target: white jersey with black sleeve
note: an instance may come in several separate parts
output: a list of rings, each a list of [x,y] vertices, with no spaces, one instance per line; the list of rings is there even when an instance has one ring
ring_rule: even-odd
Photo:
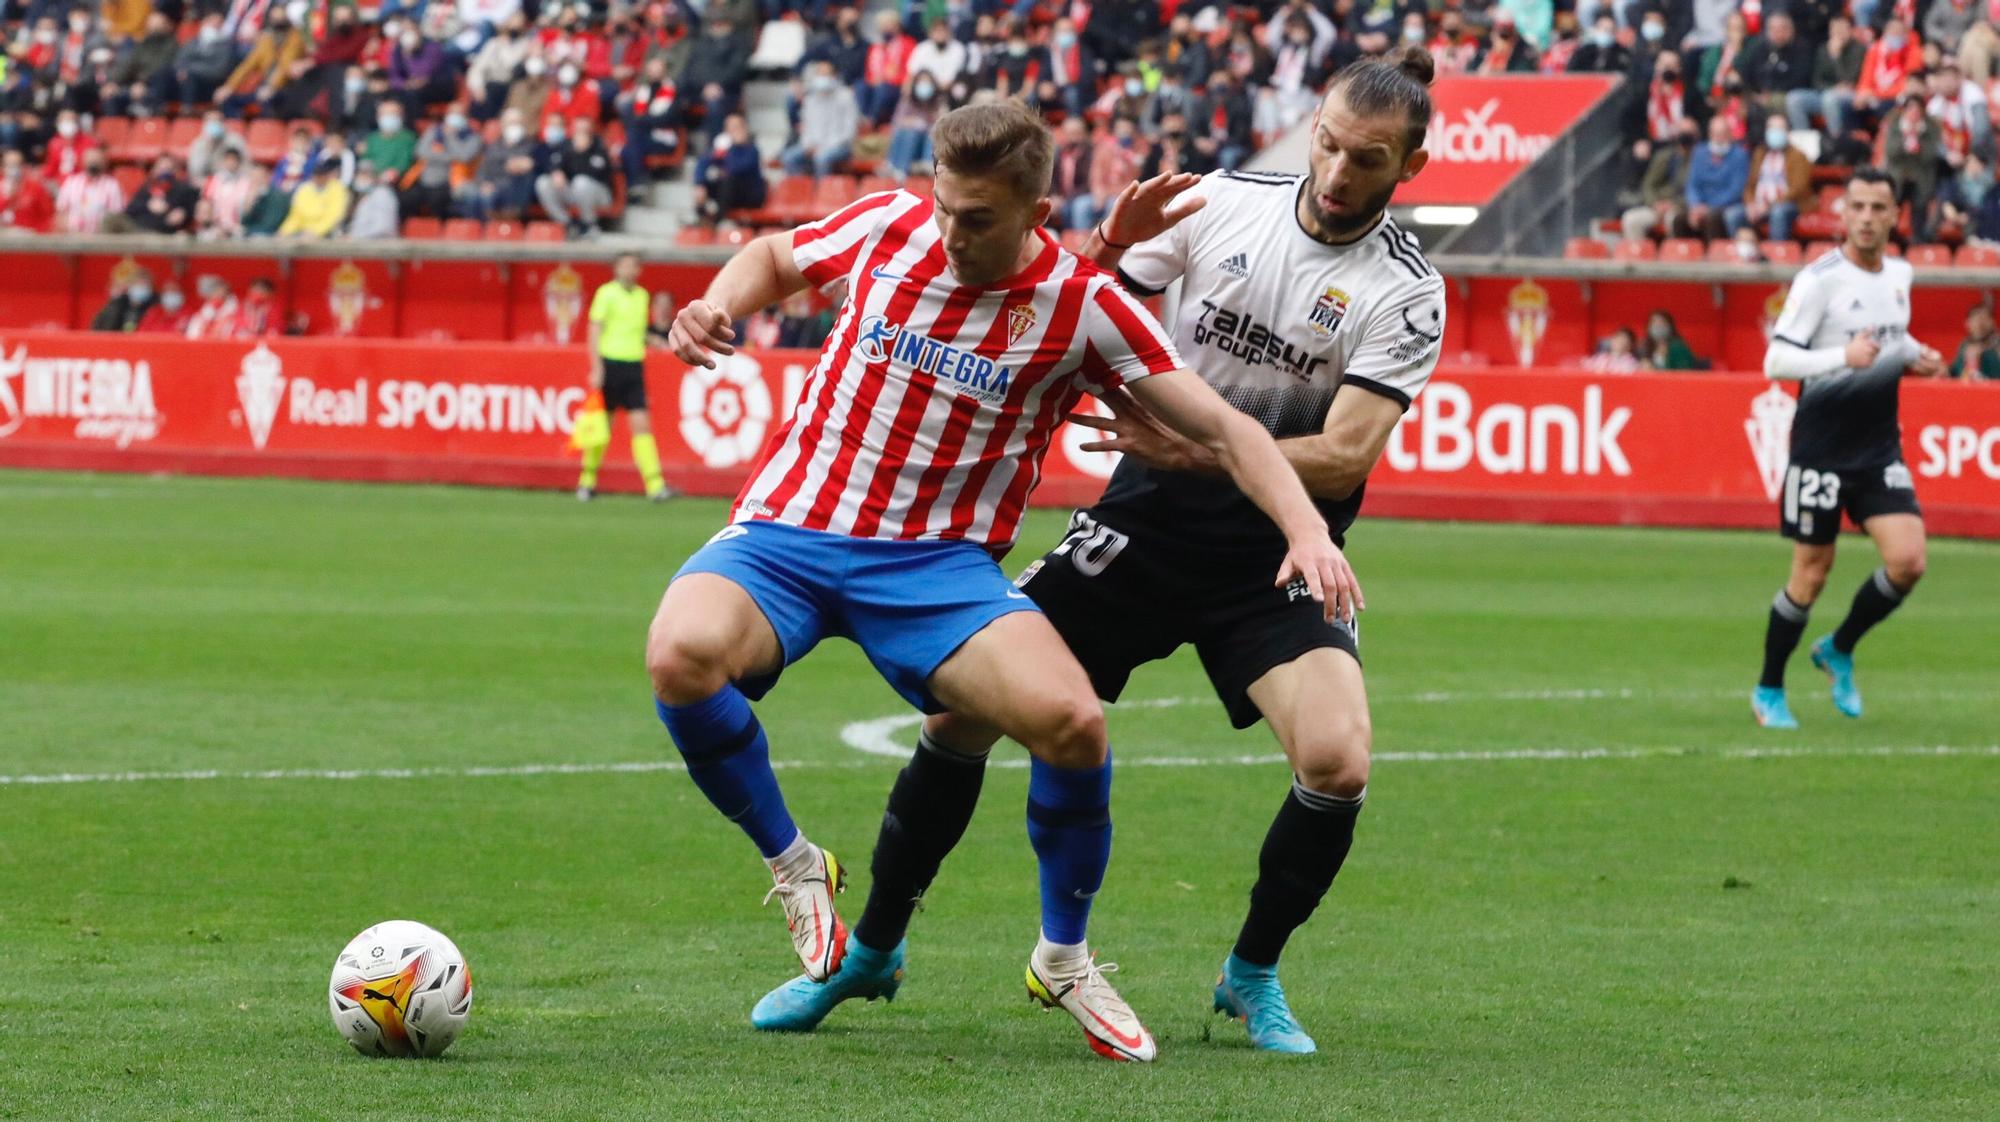
[[[1806,265],[1795,276],[1766,352],[1766,373],[1775,378],[1803,378],[1791,439],[1791,461],[1814,468],[1852,470],[1883,465],[1900,460],[1899,389],[1903,366],[1916,357],[1917,347],[1908,337],[1912,267],[1902,258],[1885,258],[1879,271],[1865,270],[1836,248]],[[1852,370],[1846,366],[1845,348],[1850,339],[1871,333],[1882,347],[1877,363],[1865,370]]]
[[[1425,259],[1415,238],[1385,216],[1365,236],[1332,246],[1307,235],[1296,214],[1304,176],[1218,171],[1190,190],[1207,198],[1206,206],[1161,235],[1127,250],[1117,268],[1122,282],[1137,295],[1154,296],[1179,279],[1173,340],[1184,361],[1228,401],[1282,439],[1320,432],[1336,393],[1373,393],[1407,407],[1426,384],[1438,361],[1445,320],[1445,283]],[[1150,469],[1130,457],[1121,462],[1097,508],[1117,523],[1146,522],[1209,548],[1265,551],[1283,544],[1275,526],[1229,480]],[[1363,502],[1359,487],[1348,499],[1317,502],[1338,541]]]

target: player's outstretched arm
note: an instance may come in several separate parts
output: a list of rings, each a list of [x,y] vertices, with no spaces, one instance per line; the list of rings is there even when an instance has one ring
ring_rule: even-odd
[[[1189,173],[1164,173],[1148,180],[1129,183],[1114,200],[1105,218],[1094,228],[1084,247],[1083,256],[1105,269],[1116,269],[1126,250],[1141,242],[1151,240],[1204,207],[1207,202],[1206,197],[1182,195],[1185,191],[1197,185],[1202,177]]]
[[[669,345],[677,357],[689,364],[714,368],[714,355],[734,355],[733,322],[810,287],[793,258],[791,233],[770,234],[751,241],[725,264],[701,299],[688,302],[676,316],[669,334]]]
[[[1132,397],[1169,429],[1202,446],[1260,509],[1270,516],[1287,539],[1288,551],[1275,580],[1280,586],[1302,577],[1314,598],[1323,604],[1328,619],[1350,619],[1365,605],[1357,578],[1339,548],[1332,543],[1326,523],[1291,465],[1268,432],[1255,421],[1229,406],[1216,391],[1189,370],[1180,369],[1127,383]]]

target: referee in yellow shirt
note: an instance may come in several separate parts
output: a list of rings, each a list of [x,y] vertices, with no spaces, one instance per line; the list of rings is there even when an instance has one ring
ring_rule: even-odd
[[[607,411],[625,410],[630,428],[632,458],[642,477],[648,498],[660,502],[672,496],[663,479],[657,445],[652,432],[643,373],[650,313],[650,295],[637,283],[641,269],[639,255],[627,252],[615,258],[614,279],[596,290],[588,316],[587,340],[590,356],[589,386],[601,394]],[[605,447],[585,448],[576,497],[583,502],[593,498]]]

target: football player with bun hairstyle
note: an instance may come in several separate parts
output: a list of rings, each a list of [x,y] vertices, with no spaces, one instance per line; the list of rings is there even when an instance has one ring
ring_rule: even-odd
[[[1237,172],[1163,176],[1125,188],[1084,251],[1136,293],[1153,296],[1179,280],[1175,345],[1204,380],[1271,435],[1337,536],[1353,524],[1367,476],[1436,364],[1444,329],[1444,284],[1413,238],[1385,214],[1397,188],[1425,168],[1433,64],[1427,52],[1412,48],[1338,71],[1316,110],[1306,173]],[[1124,453],[1101,500],[1073,516],[1068,534],[1019,581],[1078,657],[1100,697],[1115,701],[1136,667],[1192,644],[1234,726],[1268,723],[1294,775],[1266,831],[1249,910],[1213,994],[1216,1009],[1244,1018],[1258,1048],[1311,1053],[1316,1045],[1292,1015],[1276,974],[1286,939],[1319,907],[1349,851],[1368,780],[1371,728],[1354,623],[1319,611],[1302,585],[1271,586],[1269,571],[1284,554],[1284,536],[1202,447],[1172,432],[1157,412],[1128,391],[1112,388],[1099,395],[1111,416],[1078,418],[1108,434],[1087,449]],[[875,852],[876,883],[856,934],[886,945],[900,939],[938,856],[915,843],[893,800]],[[929,720],[922,741],[968,753],[1000,735],[955,712]],[[835,987],[801,991],[795,1028],[809,1028],[846,994]]]

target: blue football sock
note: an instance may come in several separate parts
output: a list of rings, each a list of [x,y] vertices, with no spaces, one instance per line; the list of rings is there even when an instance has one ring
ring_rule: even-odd
[[[800,835],[786,807],[770,763],[767,738],[741,692],[731,684],[704,701],[675,707],[655,699],[657,712],[687,764],[689,775],[711,803],[749,836],[767,860],[777,857]]]
[[[1028,834],[1039,863],[1043,934],[1051,943],[1070,945],[1084,942],[1092,899],[1101,885],[1110,855],[1112,830],[1108,807],[1111,775],[1109,755],[1102,766],[1083,769],[1058,768],[1035,758],[1031,763],[1027,818]]]

